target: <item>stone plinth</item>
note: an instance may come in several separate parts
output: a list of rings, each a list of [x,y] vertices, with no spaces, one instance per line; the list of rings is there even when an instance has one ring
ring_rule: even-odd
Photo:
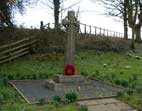
[[[77,91],[89,90],[93,88],[93,87],[90,82],[89,82],[82,76],[78,75],[72,76],[71,76],[60,75],[56,76],[54,80],[47,80],[45,83],[45,87],[51,90],[56,91],[65,91],[63,92],[69,91],[71,90],[76,92]]]
[[[54,80],[56,83],[74,83],[72,84],[77,83],[84,83],[85,82],[85,78],[83,76],[77,75],[71,76],[61,75],[57,75]]]
[[[61,90],[65,88],[64,87],[63,84],[60,84],[55,82],[51,80],[47,80],[45,83],[45,87],[51,90],[58,91],[63,91]]]

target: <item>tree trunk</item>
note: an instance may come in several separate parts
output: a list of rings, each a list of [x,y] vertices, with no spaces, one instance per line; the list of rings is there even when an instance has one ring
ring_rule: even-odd
[[[131,45],[131,49],[135,49],[135,29],[136,28],[132,27],[132,38]]]
[[[54,27],[56,30],[59,29],[59,16],[60,4],[60,0],[54,0],[54,16],[55,26]]]
[[[137,23],[136,27],[135,31],[136,29],[136,42],[141,42],[141,26],[142,25],[138,24]]]
[[[127,2],[128,1],[124,0],[124,11],[123,15],[124,29],[124,39],[128,39],[128,26],[127,28],[128,24],[128,20],[127,17],[128,19],[127,6]]]
[[[127,18],[124,18],[124,39],[128,39],[128,31],[127,22]]]

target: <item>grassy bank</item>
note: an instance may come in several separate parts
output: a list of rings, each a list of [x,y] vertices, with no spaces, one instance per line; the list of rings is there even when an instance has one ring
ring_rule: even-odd
[[[99,79],[107,81],[112,83],[118,85],[128,88],[128,93],[124,94],[119,98],[126,102],[127,102],[131,105],[138,108],[142,108],[142,57],[142,53],[140,52],[126,52],[122,53],[110,52],[103,52],[92,50],[79,50],[81,51],[77,52],[76,56],[75,64],[77,68],[77,74],[80,74],[86,76],[90,76],[95,77]],[[63,54],[59,54],[53,53],[52,54],[38,55],[29,55],[25,57],[0,66],[0,75],[1,77],[5,77],[8,79],[44,79],[51,78],[56,74],[63,74],[64,58]],[[40,106],[30,106],[25,103],[20,97],[15,96],[16,94],[17,93],[13,91],[13,89],[8,86],[4,86],[2,90],[8,90],[9,93],[11,90],[11,95],[5,99],[6,103],[2,105],[4,111],[15,111],[11,109],[8,110],[8,107],[17,108],[21,109],[22,106],[23,108],[23,111],[27,111],[24,108],[28,106],[29,110],[28,111],[35,111],[34,108],[39,107],[40,109]],[[76,111],[77,108],[74,104],[73,106],[67,105],[64,111]],[[45,111],[49,108],[47,108],[42,107],[40,111]],[[50,107],[51,106],[45,105],[46,107]],[[53,107],[53,111],[57,111],[55,110]],[[16,98],[20,98],[21,99],[16,99]],[[60,111],[60,108],[57,110]],[[18,110],[16,111],[20,111],[22,110]],[[22,105],[17,105],[20,104]]]

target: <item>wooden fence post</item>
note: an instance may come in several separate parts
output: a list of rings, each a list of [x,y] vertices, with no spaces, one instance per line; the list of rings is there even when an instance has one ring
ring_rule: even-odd
[[[50,23],[48,23],[48,29],[50,29]]]
[[[8,39],[8,50],[10,50],[11,46],[10,45],[10,41]],[[11,51],[8,52],[9,58],[13,56],[11,56]],[[8,62],[11,63],[11,59],[10,58]]]
[[[84,29],[85,35],[86,33],[86,24],[83,26],[85,26]]]
[[[95,37],[97,34],[97,27],[95,27]]]
[[[103,29],[103,36],[105,36],[105,29]]]
[[[108,36],[108,29],[107,31],[107,38]]]
[[[100,36],[101,34],[101,27],[100,29]]]
[[[91,24],[90,26],[90,35],[91,33]]]
[[[113,35],[115,38],[115,31],[114,33],[113,31],[114,35]]]

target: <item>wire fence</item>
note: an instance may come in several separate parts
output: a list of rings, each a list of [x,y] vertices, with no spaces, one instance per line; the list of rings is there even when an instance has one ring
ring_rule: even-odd
[[[124,38],[124,33],[114,31],[99,27],[89,25],[81,23],[80,24],[80,33],[84,34],[88,34],[98,36],[111,37]]]

